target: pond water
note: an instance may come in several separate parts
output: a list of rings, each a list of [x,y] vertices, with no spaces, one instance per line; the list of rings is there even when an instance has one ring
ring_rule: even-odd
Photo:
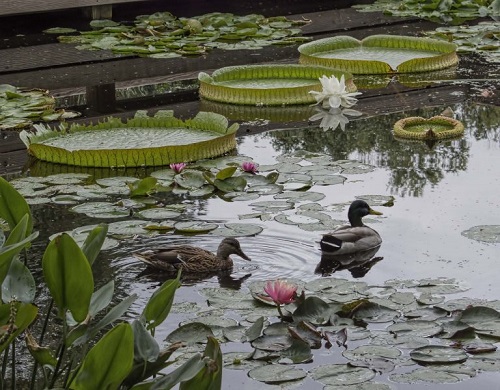
[[[500,225],[498,198],[500,191],[500,111],[498,107],[464,102],[450,107],[465,126],[465,135],[461,139],[441,142],[431,145],[421,142],[403,142],[394,139],[391,132],[393,123],[405,116],[416,115],[427,117],[439,114],[446,106],[353,120],[347,124],[345,130],[324,131],[315,124],[302,129],[285,129],[238,138],[238,154],[249,157],[266,169],[275,163],[287,164],[288,174],[293,173],[294,155],[307,151],[327,156],[333,161],[351,160],[359,162],[339,173],[347,179],[342,183],[333,185],[315,185],[306,192],[320,192],[326,196],[318,201],[295,200],[295,208],[281,212],[270,212],[271,216],[286,215],[291,223],[282,223],[273,218],[244,218],[256,212],[255,201],[275,201],[274,194],[261,196],[258,200],[228,202],[218,197],[190,199],[182,195],[169,194],[161,198],[163,203],[185,203],[189,220],[200,220],[219,223],[246,223],[260,225],[264,229],[259,235],[240,238],[242,249],[253,261],[247,262],[234,255],[235,266],[232,275],[215,276],[205,280],[188,282],[177,291],[173,313],[156,333],[157,340],[162,340],[185,319],[196,319],[199,313],[211,310],[201,289],[221,286],[247,292],[250,284],[256,281],[284,278],[307,282],[322,277],[314,272],[321,259],[318,241],[324,230],[304,230],[299,223],[310,224],[311,218],[295,214],[296,209],[303,204],[316,203],[322,206],[322,211],[336,220],[346,221],[347,205],[357,196],[371,196],[373,208],[383,212],[382,216],[365,217],[365,223],[377,230],[384,241],[377,255],[384,258],[360,274],[346,268],[332,274],[352,281],[356,276],[370,285],[381,285],[392,279],[418,279],[444,277],[458,280],[464,290],[446,299],[465,297],[493,300],[500,297],[500,285],[497,280],[499,244],[475,241],[464,236],[462,232],[477,225]],[[119,241],[119,246],[103,252],[103,258],[94,265],[97,286],[115,278],[118,299],[134,293],[140,295],[130,313],[131,318],[138,315],[154,290],[163,280],[161,276],[143,274],[144,266],[131,255],[136,251],[173,244],[189,244],[215,251],[221,238],[213,234],[193,236],[167,233],[148,237],[128,237]],[[33,206],[42,237],[33,248],[31,256],[39,258],[46,245],[45,239],[54,233],[104,221],[68,211],[70,206],[46,204]],[[248,378],[245,370],[224,370],[224,389],[261,388],[272,387]],[[308,370],[320,364],[344,361],[339,351],[321,349],[314,351],[314,364],[296,365]],[[486,388],[495,388],[499,376],[482,372],[478,377],[453,386],[464,389],[474,383]],[[223,345],[223,352],[251,350],[250,344],[228,343]],[[308,378],[295,388],[321,389],[321,385]],[[382,206],[388,196],[394,196],[393,206]],[[315,165],[309,161],[298,161],[301,166]],[[421,385],[405,385],[405,388],[421,388]],[[388,380],[385,373],[378,381]]]

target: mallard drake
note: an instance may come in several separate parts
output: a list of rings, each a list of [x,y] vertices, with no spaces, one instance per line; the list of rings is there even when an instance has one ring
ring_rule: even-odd
[[[205,273],[223,270],[231,269],[233,265],[230,255],[235,254],[250,262],[249,256],[245,255],[241,248],[238,240],[234,238],[225,238],[219,245],[216,254],[201,248],[187,245],[173,246],[149,250],[138,253],[133,253],[135,257],[144,262],[153,268],[168,272],[177,272],[180,268],[187,273]]]
[[[320,247],[324,254],[341,255],[354,253],[369,250],[378,246],[383,242],[380,235],[373,229],[363,224],[362,219],[365,216],[370,214],[375,215],[382,215],[382,213],[374,210],[364,201],[360,200],[355,200],[350,206],[348,212],[349,225],[342,226],[331,233],[324,234],[320,242]]]

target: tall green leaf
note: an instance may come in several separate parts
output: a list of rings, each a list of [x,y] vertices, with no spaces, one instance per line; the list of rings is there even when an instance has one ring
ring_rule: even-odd
[[[108,224],[100,224],[93,229],[89,233],[83,244],[82,249],[83,252],[87,258],[87,259],[91,266],[99,253],[105,240],[108,230]]]
[[[26,234],[30,234],[33,229],[33,222],[29,206],[23,196],[7,181],[4,178],[0,177],[0,217],[4,219],[8,223],[10,228],[13,229],[26,214],[28,214],[28,225]]]
[[[7,303],[11,301],[18,301],[28,303],[33,302],[36,292],[36,283],[29,269],[18,259],[14,258],[11,264],[8,272],[1,286],[2,290],[1,296],[3,301]]]
[[[158,343],[156,341],[146,329],[141,321],[136,320],[132,323],[132,327],[134,332],[134,361],[154,362],[158,357],[160,350]]]
[[[122,381],[126,378],[132,367],[134,355],[134,338],[132,328],[129,323],[121,323],[106,333],[100,341],[89,351],[70,386],[71,389],[77,390],[100,389],[118,389]]]
[[[12,259],[18,254],[34,239],[38,236],[38,232],[34,232],[27,237],[20,241],[9,245],[6,241],[4,246],[0,248],[0,283],[2,282],[7,274],[11,264]],[[11,235],[15,232],[13,231]]]
[[[102,310],[110,304],[113,296],[114,288],[114,280],[112,280],[100,288],[92,294],[89,310],[89,316],[93,317]]]
[[[69,234],[63,233],[52,240],[47,247],[42,259],[42,264],[43,272],[46,283],[55,302],[61,312],[60,315],[64,316],[65,311],[69,310],[76,321],[80,322],[84,320],[88,314],[90,302],[94,287],[94,282],[91,268],[89,262],[80,248]]]
[[[180,286],[180,278],[181,272],[179,269],[176,279],[168,280],[152,295],[142,313],[141,318],[145,321],[147,329],[150,330],[155,328],[163,322],[169,314],[173,301],[176,289]]]
[[[192,389],[203,390],[220,390],[222,383],[222,354],[218,341],[213,337],[208,337],[208,342],[204,352],[204,358],[205,366],[191,379],[181,383],[179,390],[188,390]]]

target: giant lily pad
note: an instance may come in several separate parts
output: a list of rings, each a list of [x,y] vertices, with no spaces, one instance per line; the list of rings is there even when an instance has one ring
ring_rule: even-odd
[[[95,125],[61,124],[59,131],[43,125],[35,125],[36,133],[21,132],[21,138],[28,148],[30,154],[41,160],[78,166],[113,167],[154,166],[213,157],[229,151],[236,147],[235,134],[239,124],[234,124],[229,127],[226,117],[213,113],[199,112],[195,118],[183,121],[174,117],[172,111],[160,111],[152,118],[144,112],[138,112],[135,117],[124,123],[118,118],[108,118],[105,122]]]
[[[332,68],[345,70],[354,74],[382,74],[396,72],[402,73],[413,72],[425,72],[445,68],[456,64],[458,60],[455,44],[433,39],[391,35],[372,35],[360,41],[350,36],[337,36],[314,41],[299,46],[300,58],[300,63],[310,65],[319,65],[328,66]]]
[[[443,116],[435,116],[428,119],[420,117],[407,117],[396,122],[394,126],[394,136],[402,138],[416,140],[435,140],[461,137],[464,133],[464,127],[462,123],[455,119]]]
[[[276,65],[255,65],[226,67],[214,71],[211,76],[203,72],[199,73],[200,87],[200,96],[209,100],[228,103],[259,106],[264,105],[275,106],[305,104],[311,104],[316,102],[313,96],[308,92],[312,90],[321,91],[322,86],[318,79],[323,75],[340,77],[344,75],[346,79],[346,86],[349,91],[355,91],[356,88],[349,73],[321,66],[306,66],[293,64],[289,65],[280,64]]]

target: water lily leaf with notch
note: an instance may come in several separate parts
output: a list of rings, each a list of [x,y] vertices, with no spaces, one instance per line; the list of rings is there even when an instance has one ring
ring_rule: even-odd
[[[317,202],[325,198],[325,194],[317,192],[283,192],[285,193],[278,194],[274,196],[274,199],[287,199],[293,201],[291,202],[308,201],[313,202]]]
[[[259,234],[264,230],[261,226],[253,224],[233,223],[227,223],[222,227],[220,227],[212,231],[212,234],[225,237],[233,237],[250,236],[254,236]]]
[[[102,186],[108,187],[123,186],[127,186],[128,183],[132,183],[137,181],[137,177],[123,176],[118,176],[116,177],[111,177],[96,179],[96,183]]]
[[[227,317],[222,317],[218,315],[200,315],[196,318],[197,322],[204,324],[210,327],[214,333],[218,328],[235,327],[238,323],[237,321],[231,318]],[[187,322],[181,322],[181,325],[187,324],[190,320],[185,321]]]
[[[173,181],[174,177],[176,174],[174,170],[170,169],[161,169],[163,170],[159,170],[151,172],[150,176],[154,177],[160,180],[166,181],[168,182]]]
[[[500,324],[500,314],[497,310],[488,307],[482,306],[475,306],[467,308],[461,313],[460,317],[460,321],[469,325],[476,329],[489,329],[489,325],[493,326],[494,323],[498,322],[499,324],[494,328],[498,328]]]
[[[276,212],[291,209],[294,207],[294,203],[286,201],[261,201],[259,202],[255,202],[250,204],[253,208],[259,210],[259,211],[270,212]]]
[[[458,337],[462,338],[467,337],[475,338],[474,329],[466,323],[459,321],[451,321],[449,322],[442,322],[442,333],[438,334],[440,338],[445,338],[445,339]]]
[[[146,221],[140,220],[126,220],[124,221],[119,221],[113,222],[108,225],[108,234],[114,236],[118,236],[122,238],[128,237],[136,235],[143,235],[147,233],[145,230],[152,229],[147,226],[152,226],[152,224]],[[173,229],[173,226],[170,228]]]
[[[225,200],[236,201],[249,201],[257,199],[260,197],[260,193],[240,192],[229,192],[220,197]]]
[[[202,172],[194,170],[187,170],[175,175],[174,180],[178,185],[184,188],[191,189],[198,189],[202,187],[206,182],[205,178]]]
[[[54,28],[50,28],[43,30],[44,33],[51,34],[62,34],[73,33],[77,32],[77,30],[72,28],[60,27],[52,27]]]
[[[176,231],[180,233],[197,234],[201,234],[206,233],[218,228],[219,225],[215,223],[211,223],[204,221],[193,221],[191,222],[177,222],[174,226]]]
[[[252,369],[248,372],[248,376],[253,379],[261,382],[273,384],[291,381],[296,381],[304,378],[308,375],[304,370],[284,365],[276,364],[271,364]]]
[[[207,325],[199,322],[191,322],[177,328],[167,336],[165,340],[170,343],[182,342],[188,345],[198,343],[206,343],[209,336],[213,336],[213,332],[211,328]]]
[[[327,186],[332,185],[343,184],[347,179],[346,177],[339,175],[319,175],[313,174],[312,176],[312,180],[316,185],[320,185]]]
[[[389,379],[396,383],[411,384],[420,383],[447,384],[460,382],[461,379],[457,376],[444,371],[436,370],[429,368],[419,368],[411,372],[399,374],[394,374],[390,375]]]
[[[131,183],[126,183],[130,190],[130,197],[134,197],[148,195],[153,191],[157,183],[157,179],[154,177],[146,177],[146,178],[135,181]]]
[[[433,294],[452,294],[466,291],[470,288],[463,283],[455,279],[447,278],[437,278],[433,279],[426,279],[420,280],[418,285],[416,289],[420,292],[425,292]]]
[[[281,351],[286,349],[290,347],[293,342],[293,338],[288,334],[283,334],[285,335],[280,334],[276,335],[272,334],[264,334],[251,342],[251,345],[255,348],[265,351]]]
[[[220,180],[216,178],[212,184],[219,190],[223,192],[244,191],[247,184],[247,182],[245,178],[241,176],[234,177],[230,177],[224,180]]]
[[[311,323],[320,325],[328,323],[330,316],[332,313],[332,306],[318,297],[311,296],[306,298],[296,309],[293,314],[293,318],[295,322],[306,321]]]
[[[178,217],[183,213],[178,211],[163,207],[161,208],[151,208],[140,211],[135,213],[135,216],[146,219],[159,220],[166,220],[176,218]]]
[[[363,345],[355,348],[351,350],[346,350],[341,354],[348,359],[354,361],[360,360],[380,358],[391,359],[395,359],[401,356],[402,352],[398,349],[391,346],[392,347],[377,345]]]
[[[263,332],[265,319],[261,315],[254,323],[251,327],[246,330],[245,331],[246,340],[250,342],[254,341],[256,339],[261,336]]]
[[[230,166],[222,169],[215,175],[215,178],[219,180],[224,180],[229,178],[232,177],[238,168],[239,167],[234,166]]]
[[[247,192],[252,193],[257,193],[261,195],[271,195],[278,194],[283,191],[283,186],[281,185],[269,183],[268,184],[251,186],[247,191]]]
[[[312,324],[302,321],[301,321],[295,326],[290,326],[288,329],[290,334],[295,340],[299,340],[305,342],[310,348],[317,349],[321,347],[322,339],[321,332],[316,329]]]
[[[417,348],[411,351],[410,354],[411,359],[419,363],[436,364],[440,364],[459,363],[463,362],[467,360],[468,356],[463,350],[451,347],[435,345],[428,346]]]
[[[252,353],[246,352],[228,352],[223,354],[224,368],[228,369],[241,370],[249,370],[266,364],[263,360],[252,360]]]
[[[374,323],[383,322],[387,322],[392,321],[399,317],[400,313],[396,311],[385,306],[380,305],[372,302],[363,301],[358,305],[357,305],[351,313],[352,318],[362,320],[366,322],[376,322]]]
[[[386,328],[386,330],[394,334],[411,334],[415,336],[430,337],[434,336],[440,333],[443,329],[441,325],[433,321],[415,320],[409,320],[409,321],[397,323],[391,325]]]
[[[296,364],[307,363],[313,360],[313,356],[310,345],[306,342],[298,339],[294,339],[292,345],[288,348],[280,352],[281,357],[278,362],[281,364]]]
[[[199,188],[188,192],[189,196],[192,197],[204,197],[210,195],[215,191],[215,187],[214,186],[210,184],[206,184]]]
[[[366,382],[372,379],[375,375],[375,371],[362,367],[353,367],[347,364],[331,364],[327,365],[323,365],[316,367],[310,371],[312,379],[313,379],[325,385],[336,386],[352,385]]]
[[[95,218],[119,218],[129,216],[130,212],[128,208],[124,207],[118,206],[110,202],[90,202],[82,204],[72,207],[70,210],[76,213],[84,214],[90,217]]]

